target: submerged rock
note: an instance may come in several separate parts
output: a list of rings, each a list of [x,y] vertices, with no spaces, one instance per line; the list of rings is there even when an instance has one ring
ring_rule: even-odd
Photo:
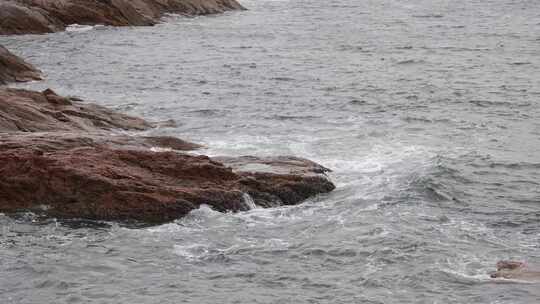
[[[75,24],[94,25],[99,24],[117,26],[142,26],[155,24],[164,13],[176,13],[190,15],[200,15],[220,13],[229,10],[237,10],[244,9],[236,0],[112,0],[108,1],[92,0],[11,0],[0,2],[0,35],[49,33],[65,29],[68,25]]]
[[[334,186],[325,174],[329,170],[309,160],[293,157],[280,157],[262,158],[245,156],[236,158],[227,157],[215,158],[199,155],[185,154],[178,152],[196,149],[201,146],[172,137],[131,136],[119,133],[114,130],[146,130],[152,125],[144,120],[116,113],[105,108],[60,96],[49,90],[42,93],[23,90],[5,89],[0,91],[0,133],[0,159],[0,212],[9,213],[29,210],[61,218],[79,218],[101,220],[136,220],[151,223],[163,223],[183,216],[204,203],[221,212],[248,210],[255,205],[263,207],[297,204],[312,196],[334,190]]]
[[[499,261],[496,266],[497,266],[497,271],[491,274],[491,278],[497,278],[514,279],[518,280],[540,282],[540,269],[534,269],[528,265],[523,262],[515,261]]]
[[[10,52],[7,49],[0,45],[0,85],[5,84],[9,82],[22,82],[34,80],[41,80],[40,71],[30,64],[21,59]]]

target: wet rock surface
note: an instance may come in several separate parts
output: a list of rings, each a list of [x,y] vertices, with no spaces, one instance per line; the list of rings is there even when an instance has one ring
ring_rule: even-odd
[[[22,82],[41,79],[40,71],[30,64],[8,51],[7,49],[0,45],[0,85],[5,84],[9,82]],[[2,14],[0,11],[0,15]]]
[[[0,151],[0,171],[3,176],[0,180],[2,212],[14,212],[22,210],[31,210],[62,218],[79,218],[105,220],[136,220],[154,223],[167,222],[183,216],[205,203],[219,212],[250,210],[245,193],[250,194],[256,205],[269,206],[298,203],[303,199],[321,192],[328,192],[334,188],[325,177],[316,183],[314,178],[296,175],[236,174],[230,168],[205,156],[181,154],[176,152],[156,152],[137,150],[114,149],[106,146],[97,146],[43,152],[37,149],[10,149]]]
[[[283,205],[292,205],[297,204],[315,194],[329,192],[333,190],[334,186],[325,175],[331,170],[307,159],[289,156],[266,157],[244,156],[239,157],[216,157],[213,159],[221,162],[232,169],[237,174],[245,178],[243,184],[247,185],[252,187],[246,190],[249,195],[254,198],[256,204],[265,207],[269,207]]]
[[[205,204],[221,212],[249,210],[254,205],[264,207],[297,204],[312,196],[334,190],[334,186],[324,174],[330,170],[308,160],[294,157],[278,157],[262,158],[246,156],[234,158],[230,157],[212,158],[206,156],[179,153],[196,149],[202,146],[171,137],[138,136],[119,133],[118,130],[129,131],[139,131],[151,128],[151,124],[141,119],[125,115],[72,98],[62,97],[49,90],[43,92],[9,89],[0,90],[0,170],[0,212],[11,213],[28,210],[61,218],[77,218],[101,220],[133,220],[151,223],[162,223],[176,219]]]
[[[523,262],[517,261],[499,261],[496,266],[497,266],[497,271],[489,275],[493,278],[497,278],[512,279],[535,282],[540,282],[540,269],[531,266]]]
[[[94,25],[99,24],[117,26],[142,26],[155,24],[164,13],[176,13],[190,15],[202,15],[220,13],[229,10],[236,10],[245,9],[235,0],[120,0],[103,1],[93,0],[9,0],[0,2],[0,34],[6,35],[17,34],[34,34],[54,32],[62,30],[71,24],[77,24]]]

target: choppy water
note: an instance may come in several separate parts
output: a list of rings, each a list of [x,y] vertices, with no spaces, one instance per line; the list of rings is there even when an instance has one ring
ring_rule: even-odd
[[[14,219],[0,215],[0,296],[3,303],[539,303],[540,285],[488,278],[497,260],[510,258],[540,264],[540,2],[530,0],[372,0],[298,1],[243,0],[249,11],[201,18],[170,17],[161,26],[141,28],[98,28],[40,36],[0,37],[0,42],[40,67],[47,75],[47,82],[24,85],[31,88],[51,87],[60,93],[77,95],[155,121],[174,119],[178,127],[156,129],[151,133],[173,135],[206,144],[210,155],[262,155],[291,154],[307,157],[334,169],[332,176],[338,190],[294,207],[255,210],[237,214],[219,214],[205,207],[174,223],[142,229],[49,221],[32,223],[32,216]]]

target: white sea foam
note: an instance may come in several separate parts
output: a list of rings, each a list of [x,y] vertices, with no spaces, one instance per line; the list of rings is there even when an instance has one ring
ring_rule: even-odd
[[[537,284],[539,281],[529,281],[516,279],[498,278],[491,278],[488,272],[480,274],[468,274],[463,272],[450,269],[442,269],[442,271],[452,276],[461,281],[464,281],[470,283],[507,283],[530,284]]]
[[[466,281],[472,283],[485,283],[489,282],[493,280],[489,275],[487,272],[483,274],[468,274],[464,272],[456,270],[450,269],[440,269],[444,272],[454,277],[460,281]]]
[[[251,210],[256,209],[258,208],[253,199],[248,193],[244,193],[243,196],[244,202],[247,207]]]
[[[84,25],[74,24],[70,24],[66,29],[67,32],[83,32],[90,31],[96,28],[97,26]]]
[[[208,253],[209,251],[207,246],[203,244],[193,244],[189,245],[184,245],[186,246],[178,245],[174,245],[173,248],[174,253],[178,255],[186,258],[190,260],[192,260],[202,256]]]

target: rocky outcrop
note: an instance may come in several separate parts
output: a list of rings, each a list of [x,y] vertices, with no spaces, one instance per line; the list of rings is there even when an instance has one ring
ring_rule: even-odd
[[[497,266],[497,271],[491,274],[491,278],[499,278],[519,280],[534,282],[540,283],[540,269],[534,269],[530,266],[522,262],[516,261],[499,261],[496,266]]]
[[[9,82],[22,82],[34,80],[41,80],[40,73],[35,67],[16,56],[0,45],[0,85],[5,84]]]
[[[190,15],[202,15],[219,13],[229,10],[238,10],[245,9],[235,0],[109,0],[105,1],[99,0],[9,0],[0,2],[0,35],[49,33],[62,30],[71,24],[126,26],[130,25],[135,26],[154,25],[164,13],[176,13]]]
[[[183,216],[204,203],[221,212],[247,210],[256,206],[265,207],[297,204],[312,196],[334,190],[334,186],[326,176],[328,169],[306,159],[291,157],[260,158],[247,156],[214,158],[180,152],[195,150],[202,146],[176,138],[133,135],[125,132],[143,131],[153,127],[143,119],[117,113],[106,108],[87,103],[77,98],[60,96],[51,90],[41,92],[13,89],[0,89],[0,212],[7,213],[30,211],[61,218],[77,218],[101,220],[134,220],[152,223],[163,223]],[[217,13],[233,9],[244,9],[234,0],[18,0],[0,1],[0,34],[46,33],[62,30],[69,24],[152,25],[166,12],[194,15]],[[39,80],[39,72],[0,46],[0,82]]]
[[[78,218],[108,220],[136,220],[155,223],[160,223],[180,218],[204,203],[221,212],[247,210],[251,208],[251,202],[260,206],[273,206],[281,204],[296,204],[309,197],[319,193],[331,191],[334,186],[324,177],[317,178],[293,174],[266,174],[248,173],[238,174],[223,164],[205,156],[191,155],[174,152],[155,152],[140,150],[115,149],[104,145],[94,147],[77,147],[46,152],[29,148],[9,149],[0,148],[0,212],[15,212],[21,210],[31,210],[62,218]]]
[[[131,130],[144,130],[152,127],[149,123],[142,119],[124,115],[96,105],[82,102],[75,98],[61,97],[51,90],[41,92],[13,89],[0,90],[0,132],[13,132],[18,131],[29,132],[52,131],[82,131],[91,132],[116,129]]]
[[[118,130],[143,130],[151,127],[150,123],[140,119],[116,113],[104,108],[85,103],[77,99],[62,97],[49,90],[40,93],[22,90],[6,89],[0,91],[0,133],[0,159],[0,212],[9,213],[27,210],[61,218],[78,218],[102,220],[136,220],[151,223],[162,223],[181,217],[204,203],[221,212],[247,210],[256,206],[266,207],[297,204],[312,196],[333,190],[334,186],[324,174],[330,170],[306,159],[291,157],[260,158],[256,157],[236,157],[210,158],[206,156],[183,153],[179,151],[196,149],[200,146],[172,137],[131,136],[113,131]]]

